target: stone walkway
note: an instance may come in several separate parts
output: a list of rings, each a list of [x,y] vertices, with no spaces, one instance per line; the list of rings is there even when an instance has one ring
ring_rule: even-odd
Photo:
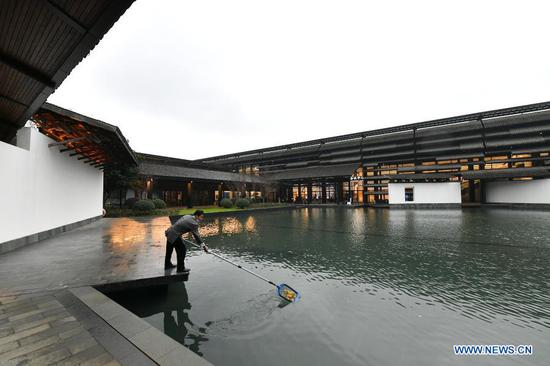
[[[40,294],[5,297],[0,298],[0,365],[110,365],[151,365],[155,364],[90,310],[83,306],[78,299],[65,290]]]
[[[169,224],[168,218],[117,219],[104,219],[57,236],[0,256],[0,365],[46,365],[50,364],[73,365],[151,365],[156,364],[117,332],[72,294],[68,289],[86,286],[161,277],[172,274],[163,269],[165,245],[164,231]]]
[[[35,364],[48,364],[64,360],[66,364],[77,364],[84,361],[99,364],[118,364],[95,340],[84,328],[64,307],[53,295],[45,295],[32,298],[28,297],[20,298],[14,297],[1,299],[0,308],[0,354],[2,358],[2,363],[15,365],[24,364],[31,361]]]

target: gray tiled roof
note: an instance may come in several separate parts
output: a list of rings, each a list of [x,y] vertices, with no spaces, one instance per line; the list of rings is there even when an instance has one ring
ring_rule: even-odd
[[[171,177],[208,180],[232,182],[261,183],[266,183],[265,179],[261,177],[252,175],[247,175],[228,172],[203,169],[180,166],[158,164],[154,164],[146,162],[140,162],[139,169],[141,175],[157,176],[162,177]]]
[[[281,172],[270,174],[265,174],[264,177],[269,180],[285,180],[289,179],[312,178],[334,177],[341,176],[351,176],[359,166],[356,162],[352,164],[349,164],[333,166],[319,166],[296,169],[286,170]]]
[[[526,177],[539,177],[550,176],[550,167],[531,167],[529,168],[511,168],[503,169],[485,170],[481,170],[465,171],[461,172],[463,179],[474,179],[497,178],[503,178]]]

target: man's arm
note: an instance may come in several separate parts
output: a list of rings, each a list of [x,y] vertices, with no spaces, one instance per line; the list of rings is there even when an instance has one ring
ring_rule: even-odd
[[[193,228],[195,229],[191,231],[191,233],[195,240],[198,244],[203,244],[203,241],[198,232],[198,226],[197,228]]]
[[[201,247],[201,249],[208,253],[209,249],[205,242],[203,241],[198,233],[198,230],[193,230],[195,231],[190,231],[197,242]]]

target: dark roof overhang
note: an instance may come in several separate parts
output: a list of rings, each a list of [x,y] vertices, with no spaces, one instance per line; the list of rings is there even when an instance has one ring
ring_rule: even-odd
[[[49,0],[40,1],[28,0],[9,0],[0,2],[0,140],[9,142],[61,83],[81,60],[96,46],[105,34],[135,0],[119,0],[115,1],[103,0],[75,1]]]
[[[509,168],[501,169],[485,170],[481,170],[465,171],[461,173],[463,179],[487,179],[510,178],[533,177],[545,177],[550,176],[550,167],[531,167],[527,168]]]
[[[143,176],[149,176],[167,178],[192,179],[207,181],[230,182],[255,183],[268,183],[265,179],[259,176],[233,173],[234,172],[221,171],[194,167],[181,164],[162,164],[149,161],[142,161],[139,165],[139,173]]]
[[[318,166],[295,169],[291,169],[271,174],[265,174],[262,176],[271,181],[288,180],[318,178],[341,177],[351,177],[358,168],[360,166],[356,163],[351,164],[328,166]]]
[[[177,166],[202,169],[219,171],[230,172],[234,172],[233,170],[227,167],[214,164],[209,164],[197,162],[192,160],[177,158],[163,156],[136,152],[136,155],[141,163],[147,163],[161,165],[173,166]]]
[[[239,152],[200,159],[196,160],[207,163],[229,164],[266,161],[278,157],[286,157],[293,154],[299,157],[302,153],[301,149],[307,148],[312,151],[325,151],[329,149],[337,149],[357,144],[357,139],[363,140],[364,152],[366,146],[368,151],[372,151],[372,144],[390,143],[389,149],[393,150],[398,146],[391,146],[391,143],[413,140],[413,136],[417,134],[418,143],[422,143],[422,137],[433,136],[448,134],[464,133],[469,134],[474,133],[478,134],[480,139],[479,131],[486,123],[488,128],[501,124],[506,126],[516,124],[546,121],[550,118],[550,102],[538,103],[469,114],[379,129],[325,138],[266,148]]]
[[[438,179],[449,179],[457,175],[457,173],[417,173],[413,174],[394,174],[382,176],[382,179],[399,180],[415,180]],[[367,180],[372,180],[369,176]]]

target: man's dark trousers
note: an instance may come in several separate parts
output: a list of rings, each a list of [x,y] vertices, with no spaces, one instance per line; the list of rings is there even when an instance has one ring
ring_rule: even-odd
[[[182,237],[178,237],[172,244],[167,239],[165,262],[165,266],[171,263],[171,258],[174,248],[175,248],[177,256],[177,271],[180,272],[184,270],[185,268],[184,260],[186,255],[186,247],[181,238]]]

